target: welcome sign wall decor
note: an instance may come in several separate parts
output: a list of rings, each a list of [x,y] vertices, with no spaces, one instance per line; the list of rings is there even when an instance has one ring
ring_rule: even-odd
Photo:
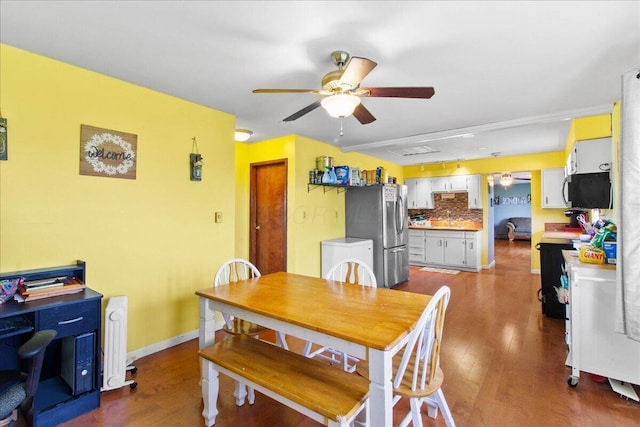
[[[80,174],[85,175],[109,177],[115,178],[136,179],[137,139],[137,135],[85,125],[81,125],[80,156]]]

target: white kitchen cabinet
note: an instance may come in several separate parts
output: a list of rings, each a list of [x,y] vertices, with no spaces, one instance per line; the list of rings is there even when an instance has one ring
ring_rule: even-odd
[[[482,209],[482,179],[481,175],[470,175],[466,177],[467,182],[468,202],[468,209]]]
[[[449,178],[450,182],[450,186],[449,191],[467,191],[467,177],[462,175],[456,175],[454,176],[450,176]]]
[[[417,180],[417,190],[416,201],[419,208],[433,209],[434,205],[431,186],[431,179],[427,178],[421,178]]]
[[[611,169],[612,157],[612,145],[611,138],[601,138],[597,139],[585,140],[576,141],[567,161],[566,168],[567,175],[578,174],[603,172]]]
[[[432,192],[463,192],[467,191],[467,175],[455,175],[453,176],[448,176],[444,177],[432,178],[431,181]]]
[[[362,261],[373,269],[373,241],[369,239],[349,238],[338,238],[340,239],[327,240],[321,242],[321,277],[325,277],[329,270],[336,264],[347,259],[354,258]]]
[[[448,266],[457,267],[465,267],[465,262],[466,252],[465,248],[466,242],[464,232],[452,232],[456,234],[444,238],[444,264]]]
[[[569,347],[569,354],[565,363],[571,367],[571,376],[567,379],[570,385],[577,385],[581,371],[590,373],[633,384],[640,385],[640,342],[632,340],[615,331],[616,272],[615,267],[582,263],[575,257],[565,255],[570,286],[569,295],[567,330],[567,339]]]
[[[481,232],[479,231],[472,232],[466,231],[465,234],[465,243],[466,241],[465,250],[466,250],[465,257],[465,267],[474,271],[480,271],[482,267],[481,262],[481,250],[480,246],[481,242]]]
[[[412,178],[410,179],[405,179],[404,183],[407,187],[407,205],[408,209],[413,209],[417,208],[417,201],[416,203],[417,195],[417,178]]]
[[[424,264],[429,266],[442,267],[453,267],[470,271],[480,271],[481,267],[480,252],[479,246],[480,240],[480,232],[459,231],[449,230],[424,230]]]
[[[413,178],[405,180],[405,184],[408,190],[407,196],[408,209],[433,209],[433,198],[431,190],[431,180],[428,178]]]
[[[424,265],[426,261],[425,258],[425,231],[423,230],[409,229],[408,232],[409,241],[408,245],[409,249],[409,264],[416,265]]]
[[[425,263],[428,265],[444,265],[444,238],[437,233],[427,230],[425,233]]]
[[[564,193],[566,190],[566,185],[564,184],[565,176],[565,170],[562,168],[557,168],[553,169],[543,169],[541,172],[542,177],[541,181],[542,191],[542,208],[567,208],[566,200],[566,196]]]

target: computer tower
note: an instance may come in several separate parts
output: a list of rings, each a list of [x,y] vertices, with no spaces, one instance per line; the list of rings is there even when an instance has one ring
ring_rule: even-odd
[[[62,338],[61,349],[61,355],[62,359],[61,368],[61,376],[71,388],[73,395],[78,395],[91,390],[95,389],[94,380],[95,333],[84,334]]]

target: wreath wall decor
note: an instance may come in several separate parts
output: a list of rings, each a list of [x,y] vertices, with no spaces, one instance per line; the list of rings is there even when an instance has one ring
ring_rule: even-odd
[[[115,178],[136,179],[137,147],[137,135],[85,125],[81,125],[80,152],[80,174],[85,175],[111,177]]]

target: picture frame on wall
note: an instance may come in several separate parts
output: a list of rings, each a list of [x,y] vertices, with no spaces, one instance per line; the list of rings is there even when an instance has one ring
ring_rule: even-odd
[[[81,124],[80,151],[80,175],[99,176],[113,178],[136,179],[137,151],[137,135],[123,132]]]

